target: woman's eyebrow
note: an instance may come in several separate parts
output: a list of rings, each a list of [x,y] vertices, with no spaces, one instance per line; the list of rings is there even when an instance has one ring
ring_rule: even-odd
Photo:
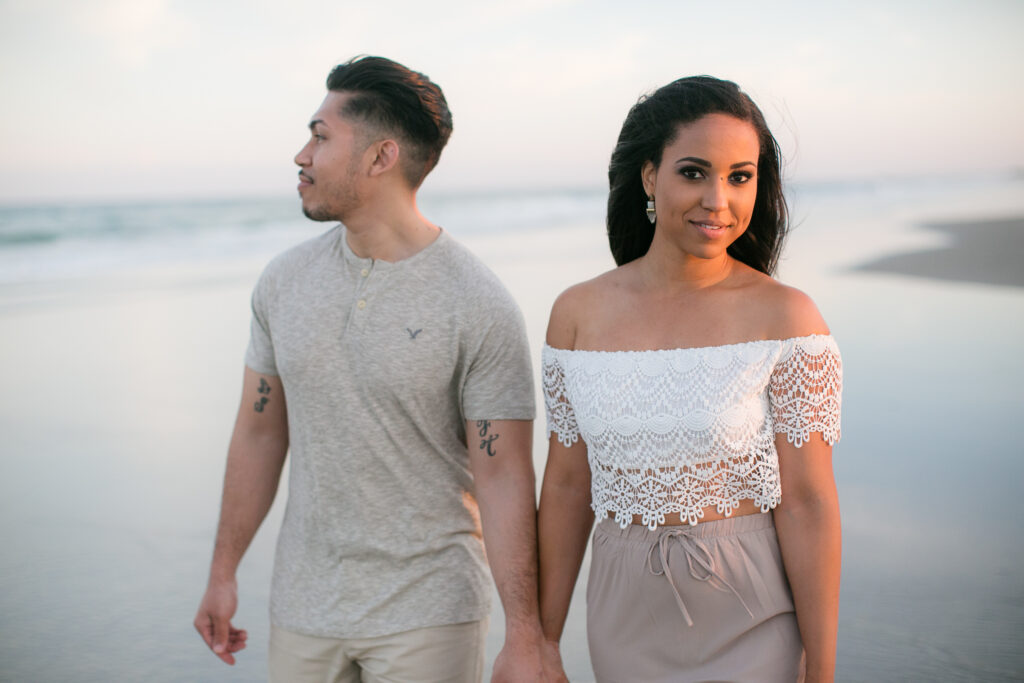
[[[677,164],[684,162],[689,162],[706,168],[710,168],[712,164],[708,161],[697,157],[684,157],[677,160]],[[756,166],[756,163],[751,161],[742,161],[731,165],[730,168],[733,169],[748,165]]]

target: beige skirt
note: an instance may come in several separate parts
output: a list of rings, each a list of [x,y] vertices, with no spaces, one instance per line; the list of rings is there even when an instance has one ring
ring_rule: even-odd
[[[611,519],[602,520],[594,531],[592,561],[587,588],[588,643],[597,682],[632,683],[698,681],[792,682],[802,679],[803,648],[771,513],[744,516],[690,526],[666,526],[653,531],[638,524],[622,529]]]

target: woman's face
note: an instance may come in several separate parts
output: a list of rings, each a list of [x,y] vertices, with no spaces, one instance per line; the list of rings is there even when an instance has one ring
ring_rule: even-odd
[[[668,242],[688,255],[703,259],[725,258],[726,250],[748,227],[756,198],[757,168],[760,146],[757,133],[752,124],[725,114],[709,114],[691,123],[678,126],[676,137],[664,148],[660,166],[647,162],[642,169],[642,180],[647,194],[654,197],[657,217],[654,242]]]

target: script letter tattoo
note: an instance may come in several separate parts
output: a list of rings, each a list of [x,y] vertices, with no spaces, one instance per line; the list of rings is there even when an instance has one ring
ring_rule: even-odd
[[[259,401],[255,402],[254,407],[254,411],[262,413],[266,404],[269,402],[269,398],[265,395],[271,393],[271,388],[264,378],[260,377],[260,385],[257,390],[259,394],[262,394]]]
[[[478,433],[481,439],[479,449],[486,450],[487,456],[492,457],[496,455],[496,451],[494,450],[493,443],[499,438],[499,434],[488,434],[491,424],[489,420],[479,420],[475,422],[478,429]]]

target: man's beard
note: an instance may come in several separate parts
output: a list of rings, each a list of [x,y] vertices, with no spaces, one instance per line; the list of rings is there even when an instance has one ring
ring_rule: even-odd
[[[344,215],[359,205],[360,201],[355,191],[351,187],[347,187],[338,191],[331,201],[322,202],[312,207],[302,206],[302,213],[311,220],[321,222],[344,221]]]
[[[331,212],[322,207],[318,207],[311,210],[303,206],[302,211],[306,218],[315,221],[324,222],[340,220]]]

